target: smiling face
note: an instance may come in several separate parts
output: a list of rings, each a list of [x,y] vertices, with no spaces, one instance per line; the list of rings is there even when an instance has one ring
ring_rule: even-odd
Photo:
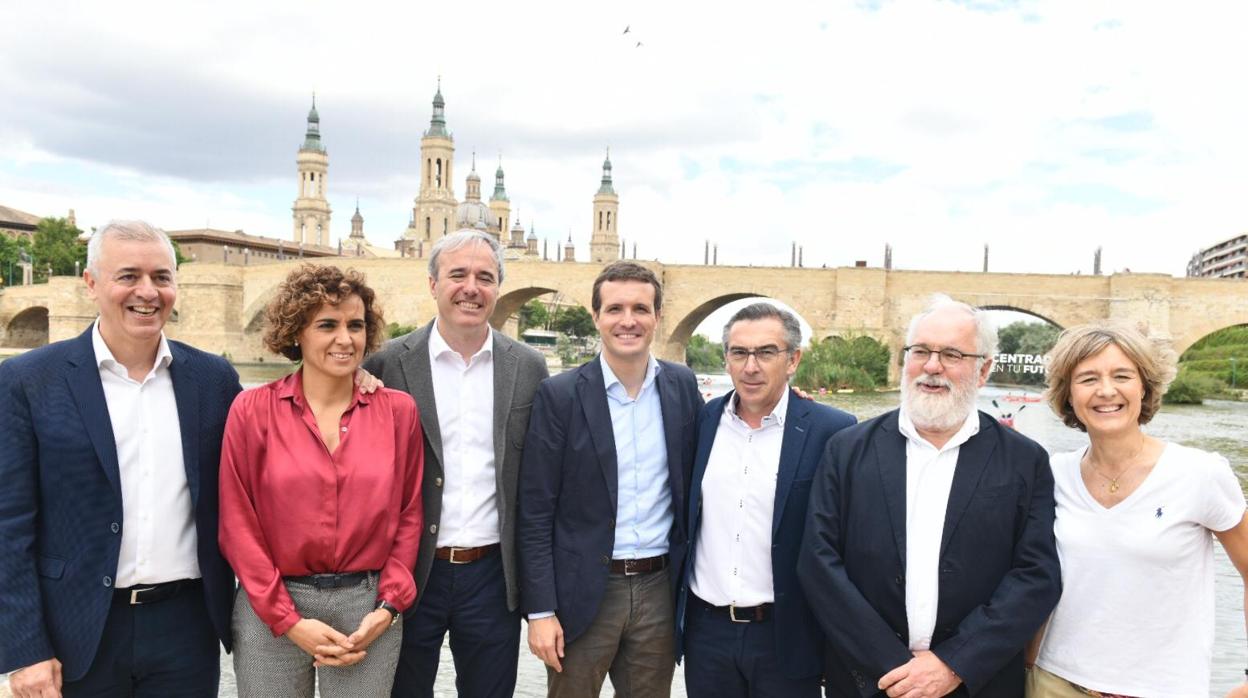
[[[975,321],[970,315],[954,307],[935,311],[919,322],[909,343],[926,347],[934,352],[924,361],[915,360],[910,352],[906,356],[902,386],[902,398],[908,415],[920,431],[941,432],[957,431],[974,408],[977,390],[984,385],[991,370],[991,361],[980,362],[969,356],[947,365],[940,359],[939,350],[954,349],[964,354],[978,354],[978,348]]]
[[[438,278],[430,278],[430,290],[437,303],[439,330],[446,337],[482,337],[487,331],[487,323],[495,308],[499,286],[499,270],[489,245],[473,242],[441,254],[438,261]]]
[[[1144,384],[1137,367],[1116,344],[1108,344],[1103,350],[1077,363],[1072,373],[1069,400],[1076,417],[1085,427],[1090,435],[1101,435],[1128,430],[1138,430],[1141,406],[1145,391]]]
[[[659,315],[654,308],[655,289],[649,282],[630,281],[604,281],[599,289],[601,304],[599,312],[593,314],[594,321],[602,340],[602,350],[609,360],[619,360],[624,361],[641,360],[648,356]]]
[[[99,307],[101,335],[114,354],[154,351],[159,342],[161,331],[173,309],[176,298],[175,264],[164,244],[155,240],[128,240],[109,236],[102,240],[95,269],[84,272],[88,295]]]
[[[312,373],[331,378],[351,379],[364,357],[367,333],[364,304],[358,295],[352,294],[337,304],[326,303],[311,314],[308,322],[297,335],[305,374]]]
[[[760,362],[757,354],[749,355],[742,364],[728,358],[727,368],[737,395],[739,407],[743,414],[758,417],[764,417],[771,413],[782,397],[800,361],[801,351],[795,347],[788,347],[785,330],[779,319],[769,317],[757,320],[743,320],[733,323],[729,330],[728,347],[729,355],[736,349],[751,350],[778,349],[782,351],[769,361]]]

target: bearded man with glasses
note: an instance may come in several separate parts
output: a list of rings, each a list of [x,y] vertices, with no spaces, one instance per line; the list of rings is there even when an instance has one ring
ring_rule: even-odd
[[[828,640],[824,675],[828,696],[965,696],[1011,698],[1024,694],[1024,646],[1053,610],[1062,589],[1054,535],[1054,482],[1044,448],[975,409],[976,396],[990,373],[998,335],[985,312],[940,294],[909,323],[899,409],[840,432],[830,440],[814,480],[797,574]]]

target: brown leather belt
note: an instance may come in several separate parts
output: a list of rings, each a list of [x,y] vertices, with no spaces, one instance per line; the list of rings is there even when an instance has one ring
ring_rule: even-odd
[[[468,564],[479,560],[498,551],[500,547],[499,543],[476,547],[440,547],[435,550],[435,557],[440,560],[448,561],[454,564]]]
[[[660,556],[638,559],[613,559],[610,563],[610,572],[616,574],[623,574],[629,576],[654,572],[667,568],[669,557],[666,553]]]

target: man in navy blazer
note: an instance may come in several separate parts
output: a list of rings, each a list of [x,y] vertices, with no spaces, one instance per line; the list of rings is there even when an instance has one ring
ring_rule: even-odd
[[[678,582],[687,540],[684,505],[694,448],[694,420],[702,402],[693,373],[685,366],[654,359],[649,352],[661,306],[661,287],[653,272],[633,262],[617,262],[605,268],[593,285],[592,308],[603,346],[600,356],[580,367],[545,380],[535,395],[520,471],[516,533],[521,576],[521,605],[529,620],[529,649],[547,664],[549,696],[597,696],[608,672],[618,696],[668,696],[674,668],[674,585]]]
[[[86,290],[99,307],[100,319],[79,337],[39,348],[0,364],[0,619],[0,672],[14,671],[9,684],[16,696],[134,695],[139,696],[217,696],[219,641],[229,647],[234,578],[217,547],[218,473],[221,439],[228,410],[241,385],[227,361],[165,338],[162,330],[176,300],[175,253],[164,233],[142,222],[113,221],[93,236],[88,247]]]
[[[1055,607],[1062,586],[1054,536],[1054,482],[1044,448],[975,409],[976,395],[990,374],[997,333],[984,312],[941,295],[909,324],[903,373],[901,408],[836,434],[828,445],[814,482],[798,572],[811,606],[828,635],[826,682],[828,696],[963,696],[1015,698],[1024,692],[1023,649]]]
[[[823,637],[797,579],[796,568],[812,479],[828,438],[856,421],[852,415],[799,397],[787,385],[801,361],[801,328],[795,315],[768,303],[754,303],[739,310],[724,328],[725,358],[735,390],[706,404],[698,418],[698,445],[690,491],[690,546],[677,606],[678,655],[683,648],[686,690],[691,698],[799,698],[819,696]]]

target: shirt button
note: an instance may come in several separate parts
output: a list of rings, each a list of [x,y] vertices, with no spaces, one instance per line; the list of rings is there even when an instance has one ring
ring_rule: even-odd
[[[431,524],[429,528],[429,532],[432,533],[436,533],[438,529],[438,525],[436,524]]]
[[[120,523],[114,522],[110,524],[110,528],[111,532],[115,534],[120,532]]]
[[[111,587],[113,582],[112,578],[109,576],[104,576],[102,579],[102,584],[107,587]]]
[[[435,477],[435,486],[440,487],[442,487],[443,483],[443,479],[441,477],[437,477],[436,479]]]

